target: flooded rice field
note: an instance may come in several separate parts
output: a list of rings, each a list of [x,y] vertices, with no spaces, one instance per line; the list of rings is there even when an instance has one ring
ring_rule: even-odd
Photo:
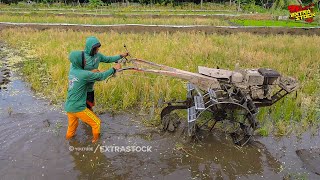
[[[16,64],[11,62],[9,55],[11,51],[2,44],[0,44],[0,124],[0,179],[148,179],[280,179],[319,179],[320,168],[319,164],[320,160],[319,149],[320,144],[319,131],[312,135],[308,132],[299,137],[254,137],[254,141],[244,147],[235,146],[229,136],[217,130],[210,134],[200,132],[201,141],[189,143],[183,141],[180,132],[173,133],[163,132],[158,128],[145,127],[141,122],[141,117],[134,114],[122,114],[114,115],[108,114],[99,115],[102,121],[101,130],[101,138],[97,144],[91,144],[91,128],[85,124],[81,122],[78,128],[76,137],[70,141],[66,141],[64,136],[67,128],[67,119],[61,105],[51,105],[49,101],[34,93],[20,74]],[[123,148],[132,147],[142,147],[133,151],[124,151]]]

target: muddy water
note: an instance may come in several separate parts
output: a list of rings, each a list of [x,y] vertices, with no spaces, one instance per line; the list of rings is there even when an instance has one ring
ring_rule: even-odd
[[[180,32],[203,32],[207,34],[218,34],[227,35],[237,33],[249,33],[261,35],[269,35],[267,34],[280,35],[286,34],[293,35],[320,35],[320,27],[298,27],[294,28],[284,27],[273,27],[235,26],[218,26],[196,25],[155,25],[133,24],[107,25],[99,25],[77,24],[46,23],[22,23],[0,22],[0,30],[8,28],[30,28],[39,30],[56,29],[68,30],[81,31],[102,32],[106,32],[111,31],[122,33],[154,33],[167,32],[171,33]]]
[[[141,123],[141,118],[132,114],[125,114],[113,116],[109,114],[100,115],[102,120],[101,131],[101,140],[96,144],[91,143],[91,130],[87,125],[80,123],[76,137],[69,142],[64,139],[67,126],[67,119],[60,106],[53,106],[30,90],[28,86],[9,63],[10,59],[5,53],[0,53],[1,58],[0,121],[0,179],[155,179],[282,179],[286,177],[316,179],[320,178],[316,173],[317,170],[308,159],[317,160],[317,153],[311,157],[307,152],[319,149],[320,142],[318,133],[314,138],[309,134],[305,134],[299,139],[294,137],[277,139],[272,137],[264,138],[255,137],[255,141],[251,144],[242,148],[234,146],[229,137],[217,130],[210,134],[201,132],[202,141],[197,143],[184,143],[179,133],[165,133],[156,128],[146,128]],[[130,146],[151,147],[150,152],[126,152],[122,150],[111,150],[116,146],[120,148]],[[308,149],[303,160],[297,155],[296,150]]]

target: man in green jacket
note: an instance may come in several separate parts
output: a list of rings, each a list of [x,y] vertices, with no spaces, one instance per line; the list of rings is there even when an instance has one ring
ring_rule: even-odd
[[[102,72],[93,72],[83,69],[82,58],[81,56],[82,52],[80,51],[71,51],[69,58],[72,64],[71,65],[69,75],[68,77],[69,81],[68,92],[67,99],[65,105],[65,111],[67,112],[68,120],[68,129],[66,135],[66,139],[70,139],[75,135],[78,124],[78,119],[80,119],[91,126],[93,135],[92,143],[96,142],[99,138],[100,130],[100,124],[101,120],[90,110],[87,108],[86,103],[87,93],[92,84],[96,81],[100,81],[104,80],[108,77],[116,72],[116,70],[121,68],[120,63],[115,65],[114,67],[106,71]]]
[[[85,49],[84,50],[83,57],[85,61],[84,69],[87,70],[97,72],[98,67],[100,62],[109,63],[117,62],[119,60],[124,57],[128,56],[128,53],[124,53],[119,55],[113,56],[106,56],[98,52],[101,45],[99,41],[96,37],[92,36],[91,36],[86,39]],[[92,110],[92,107],[95,105],[94,100],[94,82],[88,83],[87,101],[86,101],[88,109]]]

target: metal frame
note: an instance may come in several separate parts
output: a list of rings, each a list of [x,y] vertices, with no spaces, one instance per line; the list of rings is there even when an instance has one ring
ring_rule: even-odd
[[[124,63],[129,62],[133,63],[134,67],[128,67],[118,70],[118,72],[129,70],[133,70],[139,72],[145,72],[154,74],[163,75],[179,78],[188,81],[187,88],[187,99],[183,101],[166,102],[167,106],[161,111],[161,119],[163,120],[165,116],[171,113],[172,111],[180,109],[186,109],[188,113],[188,132],[189,136],[193,136],[195,134],[196,124],[200,116],[205,112],[210,112],[215,117],[213,126],[210,128],[210,132],[217,123],[228,119],[225,119],[227,110],[223,109],[229,106],[235,106],[245,111],[245,117],[250,123],[246,125],[233,119],[228,120],[233,123],[239,123],[244,138],[240,140],[236,138],[234,133],[231,133],[234,143],[243,146],[250,140],[252,133],[247,131],[249,128],[252,132],[257,128],[258,124],[256,117],[259,107],[269,106],[275,103],[288,94],[296,89],[299,85],[295,84],[290,84],[286,85],[281,82],[277,84],[280,89],[279,91],[272,95],[271,99],[252,99],[249,95],[242,92],[242,89],[233,84],[222,79],[206,76],[198,73],[194,73],[182,70],[140,59],[133,58],[129,60],[126,59]],[[200,128],[207,124],[211,120],[209,119],[200,126]]]

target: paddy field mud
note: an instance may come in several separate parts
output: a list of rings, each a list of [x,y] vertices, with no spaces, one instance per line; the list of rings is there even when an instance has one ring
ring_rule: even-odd
[[[181,32],[199,32],[209,34],[219,34],[226,35],[236,33],[242,33],[244,32],[261,35],[281,35],[285,34],[292,35],[306,35],[310,36],[315,35],[320,35],[320,28],[316,27],[304,28],[300,27],[295,28],[283,27],[269,27],[237,26],[219,26],[197,25],[154,25],[132,24],[106,25],[98,25],[76,24],[54,23],[20,23],[0,22],[0,30],[8,28],[29,28],[39,30],[56,29],[69,30],[80,31],[103,32],[108,32],[112,31],[120,33],[157,33],[164,32],[173,33],[178,31]]]

